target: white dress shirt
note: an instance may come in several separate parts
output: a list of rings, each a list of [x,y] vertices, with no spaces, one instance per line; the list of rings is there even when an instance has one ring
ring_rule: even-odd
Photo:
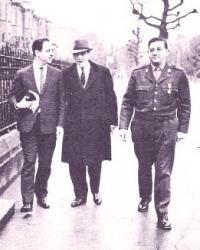
[[[35,76],[36,85],[39,92],[40,92],[41,87],[40,86],[40,79],[41,69],[39,68],[43,67],[43,83],[45,83],[47,71],[47,65],[40,65],[35,61],[34,60],[33,64],[34,78]]]
[[[85,85],[83,87],[85,88],[86,85],[89,77],[90,69],[91,67],[89,61],[83,68],[84,68],[85,78]],[[81,70],[82,66],[81,68],[78,64],[77,66],[77,69],[79,77],[79,80],[81,78],[82,68]]]

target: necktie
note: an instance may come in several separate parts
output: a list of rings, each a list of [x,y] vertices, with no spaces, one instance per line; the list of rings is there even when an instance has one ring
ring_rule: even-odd
[[[40,94],[43,88],[44,82],[44,68],[42,67],[40,67]]]
[[[84,69],[85,68],[81,67],[81,74],[80,79],[83,86],[85,85],[85,74]]]
[[[154,68],[154,76],[156,80],[158,79],[161,73],[161,68],[157,67],[159,68]]]

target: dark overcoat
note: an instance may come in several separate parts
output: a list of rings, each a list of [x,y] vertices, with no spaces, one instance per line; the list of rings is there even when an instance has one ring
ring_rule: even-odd
[[[87,165],[92,164],[98,161],[111,160],[110,125],[118,125],[117,105],[116,96],[113,87],[113,81],[109,70],[105,67],[96,64],[90,61],[91,66],[88,80],[84,89],[78,75],[76,64],[75,64],[64,70],[63,74],[64,80],[64,85],[66,100],[66,106],[64,126],[64,134],[62,152],[62,161],[74,164],[78,164],[83,163]]]

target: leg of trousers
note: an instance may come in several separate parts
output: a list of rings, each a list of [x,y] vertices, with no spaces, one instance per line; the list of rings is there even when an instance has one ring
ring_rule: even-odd
[[[21,191],[22,195],[23,203],[33,203],[34,193],[35,192],[37,197],[45,197],[47,194],[47,182],[50,174],[50,170],[51,162],[56,141],[56,134],[44,134],[40,133],[39,128],[40,123],[38,118],[31,132],[27,133],[20,133],[21,144],[23,149],[24,157],[24,162],[23,167],[21,173]],[[38,155],[38,167],[35,180],[35,163]]]
[[[38,199],[39,198],[43,198],[47,196],[48,191],[47,186],[48,188],[48,181],[51,171],[51,166],[52,158],[56,143],[56,134],[42,134],[40,133],[38,140],[38,167],[35,180],[35,193]]]
[[[88,172],[90,179],[90,187],[91,191],[94,195],[94,193],[99,193],[100,180],[101,174],[101,163],[98,163],[94,165],[88,165]]]
[[[78,198],[85,198],[87,197],[88,189],[86,177],[86,166],[83,164],[79,164],[73,165],[75,164],[69,164],[69,171],[71,179],[74,189],[75,197]]]
[[[21,189],[22,199],[24,204],[29,203],[33,203],[34,191],[34,184],[35,168],[35,164],[37,156],[37,136],[33,133],[20,133],[20,138],[24,156],[24,161],[21,173]]]
[[[136,156],[138,160],[138,174],[139,194],[141,198],[152,200],[152,197],[153,182],[152,177],[152,166],[154,163],[155,157],[154,148],[154,144],[152,136],[149,134],[145,133],[145,129],[143,121],[137,121],[137,122],[133,128],[132,126],[132,137],[134,144],[134,149]],[[149,129],[151,128],[149,125]]]
[[[177,119],[173,120],[166,121],[164,124],[164,132],[163,136],[159,138],[157,142],[159,146],[157,152],[157,157],[155,163],[155,172],[154,193],[155,205],[156,211],[158,215],[162,213],[168,212],[168,206],[170,202],[171,192],[171,175],[174,161],[175,151],[176,140],[177,130]]]
[[[157,120],[145,121],[141,120],[136,122],[136,126],[133,130],[133,132],[137,132],[133,137],[135,149],[135,152],[139,162],[139,184],[140,194],[142,198],[146,198],[152,191],[152,173],[151,168],[152,164],[155,164],[154,196],[155,206],[157,214],[167,212],[171,194],[170,187],[171,174],[174,160],[175,149],[177,130],[178,123],[176,118],[172,119],[166,120]]]

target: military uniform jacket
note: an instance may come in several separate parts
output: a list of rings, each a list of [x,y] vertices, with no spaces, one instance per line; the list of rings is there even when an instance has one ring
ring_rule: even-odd
[[[120,122],[119,127],[122,129],[128,129],[129,124],[131,120],[133,113],[139,114],[144,117],[164,117],[177,116],[179,124],[178,131],[186,133],[188,131],[191,107],[190,98],[189,84],[186,75],[183,70],[179,69],[173,65],[166,64],[159,78],[156,80],[153,74],[151,65],[150,64],[134,70],[129,81],[127,89],[125,94],[123,98],[121,110],[120,115]]]

